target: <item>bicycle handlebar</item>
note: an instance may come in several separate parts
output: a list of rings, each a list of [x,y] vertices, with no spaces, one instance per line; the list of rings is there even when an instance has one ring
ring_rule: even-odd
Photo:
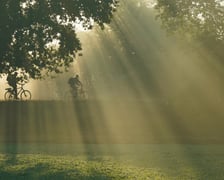
[[[22,82],[17,82],[17,84],[23,86],[27,83],[28,83],[28,81],[24,81]]]

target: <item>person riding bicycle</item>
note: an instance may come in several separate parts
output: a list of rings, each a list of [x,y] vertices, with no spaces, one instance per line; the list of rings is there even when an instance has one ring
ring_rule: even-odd
[[[79,79],[79,75],[78,74],[74,76],[70,78],[69,77],[68,83],[70,86],[72,90],[73,95],[75,98],[78,97],[78,91],[81,87],[82,89],[82,84],[80,80]]]
[[[11,86],[13,90],[14,98],[17,99],[18,99],[17,87],[17,83],[21,80],[20,79],[17,75],[19,74],[16,72],[8,74],[7,79],[9,86]]]

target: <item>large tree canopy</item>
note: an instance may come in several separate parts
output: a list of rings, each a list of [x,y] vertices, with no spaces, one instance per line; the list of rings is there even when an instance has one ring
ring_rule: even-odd
[[[157,4],[155,7],[158,11],[158,17],[161,19],[163,27],[168,30],[169,33],[174,33],[178,32],[185,36],[195,39],[213,39],[217,41],[224,41],[224,0],[157,0]]]
[[[117,5],[117,0],[16,0],[2,0],[0,6],[0,74],[9,74],[17,71],[29,74],[32,79],[42,78],[44,73],[55,72],[57,73],[68,68],[78,51],[81,50],[81,44],[76,34],[76,28],[77,24],[81,24],[85,28],[91,28],[93,23],[98,23],[103,28],[103,23],[109,23],[112,17],[112,14]]]

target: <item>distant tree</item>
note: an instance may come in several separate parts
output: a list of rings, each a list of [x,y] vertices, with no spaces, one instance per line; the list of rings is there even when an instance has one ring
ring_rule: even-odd
[[[172,34],[173,33],[179,33],[189,38],[196,39],[212,39],[216,41],[224,41],[224,0],[157,0],[157,3],[155,7],[157,10],[157,16],[162,22],[162,26],[166,29],[168,33]]]
[[[78,24],[87,29],[92,29],[93,22],[96,23],[102,28],[104,27],[104,23],[109,23],[118,3],[118,0],[16,0],[2,0],[0,4],[0,74],[10,74],[16,71],[20,72],[20,74],[28,74],[30,78],[39,79],[53,72],[58,73],[68,69],[68,68],[81,48],[81,44],[76,34],[76,27]]]
[[[157,0],[155,8],[157,11],[157,17],[161,20],[163,28],[170,34],[178,34],[182,36],[184,40],[188,40],[193,43],[194,47],[202,47],[208,51],[213,57],[223,61],[224,55],[223,51],[224,43],[224,0]]]

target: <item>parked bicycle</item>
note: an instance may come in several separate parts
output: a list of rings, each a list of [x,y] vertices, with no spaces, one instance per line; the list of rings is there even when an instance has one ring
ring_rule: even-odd
[[[17,93],[18,97],[22,100],[30,100],[31,98],[31,93],[30,91],[23,88],[23,86],[26,84],[18,83],[19,87],[17,89]],[[10,87],[5,89],[6,91],[4,95],[5,100],[16,100],[16,96],[14,91],[13,88]]]

